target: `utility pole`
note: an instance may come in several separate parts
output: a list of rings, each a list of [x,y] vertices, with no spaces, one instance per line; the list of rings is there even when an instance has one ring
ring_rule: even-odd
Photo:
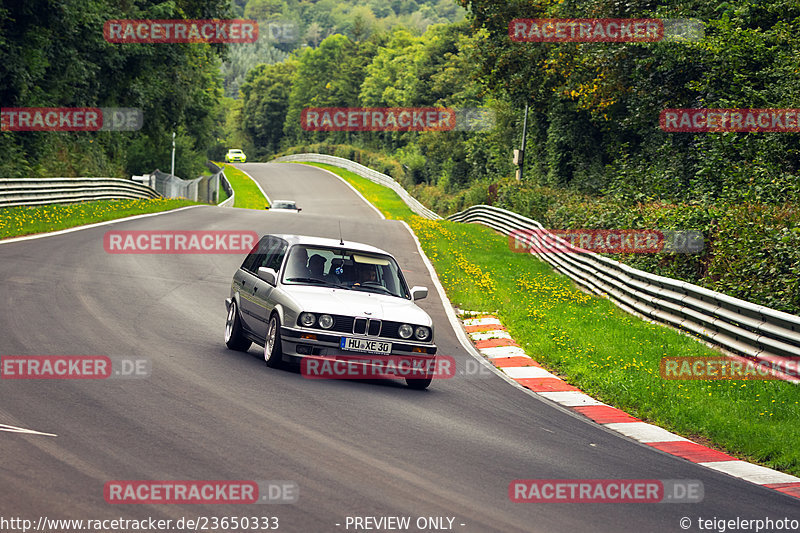
[[[522,182],[524,175],[524,164],[526,145],[527,126],[528,114],[528,102],[526,101],[524,117],[522,137],[520,154],[519,155],[519,171],[518,180]]]
[[[172,131],[172,147],[171,168],[171,175],[174,176],[175,160],[175,139],[176,133]]]

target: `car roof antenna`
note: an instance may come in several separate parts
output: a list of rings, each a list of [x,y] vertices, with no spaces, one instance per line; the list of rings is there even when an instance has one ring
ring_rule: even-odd
[[[341,221],[339,220],[338,222],[340,238],[340,245],[342,246],[344,245],[342,236],[341,225]]]

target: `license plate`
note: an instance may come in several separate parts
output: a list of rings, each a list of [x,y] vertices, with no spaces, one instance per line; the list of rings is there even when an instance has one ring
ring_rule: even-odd
[[[340,347],[345,350],[355,351],[367,353],[382,354],[390,354],[391,352],[392,344],[388,342],[358,338],[342,337],[340,341]]]

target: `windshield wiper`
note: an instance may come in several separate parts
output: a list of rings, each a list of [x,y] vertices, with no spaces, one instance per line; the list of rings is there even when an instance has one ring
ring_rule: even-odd
[[[394,296],[397,296],[387,288],[381,285],[353,285],[350,289],[359,290],[365,290],[370,291],[374,289],[379,289],[383,290],[387,294]]]
[[[316,278],[306,277],[295,277],[291,278],[287,278],[287,281],[293,282],[310,283],[322,283],[327,285],[337,287],[337,288],[348,289],[345,286],[329,281]]]

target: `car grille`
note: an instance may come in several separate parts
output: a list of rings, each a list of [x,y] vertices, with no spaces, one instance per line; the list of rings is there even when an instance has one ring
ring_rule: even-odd
[[[368,319],[363,317],[357,318],[339,315],[332,315],[334,319],[334,326],[328,331],[334,331],[347,334],[353,334],[384,337],[389,338],[401,339],[398,332],[401,322],[385,321],[374,319]]]
[[[355,318],[351,317],[337,315],[333,315],[334,319],[334,324],[331,330],[344,333],[353,333],[354,319]]]
[[[377,320],[365,318],[355,318],[352,333],[356,334],[374,336],[379,336],[381,332],[381,320]]]

